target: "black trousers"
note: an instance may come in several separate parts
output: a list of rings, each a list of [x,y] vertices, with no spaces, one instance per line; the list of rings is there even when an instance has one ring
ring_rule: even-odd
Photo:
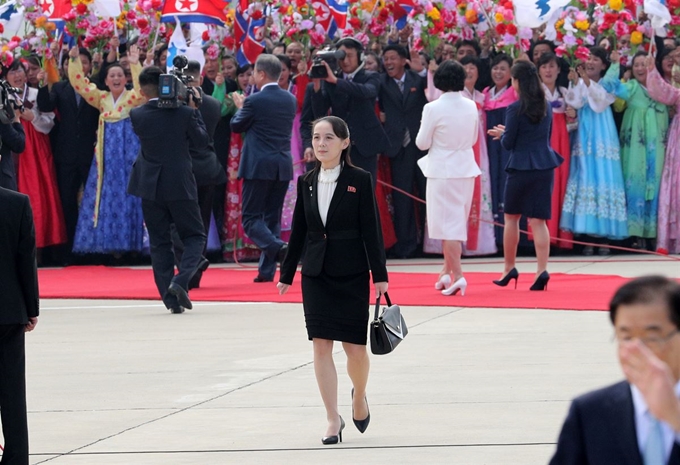
[[[215,185],[207,185],[205,186],[198,186],[198,202],[200,213],[206,236],[206,239],[209,233],[214,195]],[[175,264],[179,269],[181,262],[184,251],[184,245],[182,242],[176,227],[173,224],[172,231],[172,238],[175,256]],[[202,255],[205,256],[207,245],[207,239]]]
[[[5,465],[29,465],[29,449],[26,400],[25,365],[25,325],[0,325],[0,415],[4,439],[4,450],[0,464]]]
[[[395,190],[391,192],[394,209],[394,215],[393,219],[397,241],[392,250],[397,257],[408,257],[416,251],[418,243],[417,231],[424,229],[424,205],[418,205],[420,215],[416,218],[414,201],[409,197]],[[415,140],[411,140],[407,147],[402,147],[396,156],[390,159],[392,183],[395,187],[415,195],[424,200],[426,185],[426,178],[416,163],[422,154],[415,145]]]
[[[174,282],[187,291],[189,281],[195,273],[200,262],[206,241],[206,236],[197,200],[159,201],[154,201],[142,199],[142,209],[145,222],[149,233],[151,258],[155,281],[160,295],[167,309],[178,305],[176,297],[168,293],[168,286]],[[174,223],[184,247],[184,251],[177,276],[174,273],[174,255],[170,226]]]
[[[56,169],[58,189],[61,200],[68,240],[66,254],[71,252],[77,224],[79,211],[78,204],[78,194],[81,188],[86,182],[89,172],[91,163],[87,165],[81,163],[65,164],[60,164],[55,164]]]

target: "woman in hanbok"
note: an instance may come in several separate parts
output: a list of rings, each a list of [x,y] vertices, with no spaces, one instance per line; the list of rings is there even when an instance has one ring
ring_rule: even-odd
[[[552,244],[564,249],[573,249],[573,243],[564,241],[558,241],[558,239],[573,239],[573,234],[559,228],[561,211],[569,177],[570,139],[567,122],[568,114],[574,119],[576,115],[575,110],[566,104],[564,97],[567,92],[566,88],[557,86],[557,82],[560,72],[558,57],[551,52],[543,54],[539,57],[536,64],[546,97],[552,109],[553,119],[551,139],[551,148],[563,157],[564,162],[556,168],[552,195],[551,212],[551,218],[547,220],[547,224]]]
[[[672,121],[667,140],[667,145],[661,178],[658,202],[657,251],[663,253],[680,254],[680,119],[676,117]],[[653,58],[648,58],[647,63],[647,89],[650,97],[665,105],[673,105],[677,113],[680,108],[680,90],[673,87],[664,80],[655,65]]]
[[[574,69],[570,73],[570,84],[565,99],[566,103],[578,110],[578,136],[577,141],[571,152],[571,166],[567,189],[563,205],[560,227],[575,234],[584,234],[610,239],[624,239],[628,234],[625,193],[620,156],[620,143],[610,106],[615,100],[615,96],[607,92],[599,82],[604,74],[609,64],[606,51],[599,47],[592,47],[587,62],[578,68],[578,74]],[[610,250],[606,247],[600,247],[599,254],[608,254]]]
[[[140,150],[140,143],[132,128],[129,115],[131,109],[145,102],[139,90],[138,76],[141,71],[138,46],[134,45],[129,49],[129,60],[134,86],[134,90],[126,90],[126,77],[124,68],[118,63],[111,63],[106,69],[105,84],[109,90],[100,90],[84,75],[77,46],[71,49],[68,69],[69,79],[79,98],[100,111],[97,140],[95,154],[85,187],[76,230],[73,251],[77,253],[94,253],[113,254],[143,251],[144,226],[140,198],[128,195],[126,191],[130,172]]]
[[[619,54],[615,50],[611,55],[612,64],[602,81],[602,86],[608,91],[626,102],[626,108],[620,133],[621,153],[621,161],[626,195],[628,234],[636,239],[634,247],[646,249],[646,239],[655,239],[657,235],[657,224],[659,193],[665,150],[665,140],[669,123],[668,110],[665,104],[653,100],[646,87],[647,77],[646,52],[639,52],[633,57],[632,73],[633,79],[624,83],[619,80]]]
[[[471,210],[468,222],[467,240],[463,245],[463,256],[491,255],[497,253],[493,220],[491,188],[489,169],[489,160],[486,142],[486,127],[485,114],[482,108],[486,97],[475,88],[479,75],[479,60],[469,55],[459,60],[465,69],[466,75],[465,88],[461,94],[476,103],[478,109],[479,121],[478,127],[479,135],[473,148],[476,162],[481,171],[481,175],[475,178],[475,184]]]
[[[507,107],[518,99],[515,91],[510,84],[511,76],[510,72],[513,62],[512,58],[502,52],[493,59],[492,64],[491,75],[494,85],[486,88],[483,92],[485,98],[483,108],[486,115],[486,127],[492,128],[505,123],[505,116]],[[492,209],[494,220],[499,223],[503,223],[504,213],[503,200],[507,174],[505,170],[510,155],[508,151],[504,149],[499,141],[486,134],[489,165],[489,172],[491,188]],[[503,242],[503,226],[495,226],[495,233],[496,243],[501,246]],[[522,235],[520,241],[520,246],[528,246],[526,235]],[[526,230],[526,220],[524,220],[522,229]]]
[[[55,113],[49,112],[40,112],[36,103],[38,89],[28,86],[26,69],[20,60],[15,60],[3,76],[11,86],[22,90],[21,99],[25,107],[19,114],[25,134],[25,149],[18,157],[17,183],[19,192],[26,194],[30,200],[34,218],[37,249],[65,243],[67,238],[60,196],[58,191],[54,161],[48,134],[54,126]]]
[[[242,134],[231,133],[230,146],[227,161],[227,188],[225,200],[224,225],[224,237],[223,256],[226,261],[249,261],[259,259],[260,251],[254,243],[248,239],[243,229],[241,220],[242,180],[237,177],[243,143]],[[222,103],[222,116],[232,117],[237,110],[232,97],[233,93],[225,95],[226,88],[223,75],[221,73],[217,75],[215,88],[212,96]],[[247,95],[247,91],[253,72],[252,65],[246,65],[238,68],[236,78],[238,90],[234,92],[243,95]]]

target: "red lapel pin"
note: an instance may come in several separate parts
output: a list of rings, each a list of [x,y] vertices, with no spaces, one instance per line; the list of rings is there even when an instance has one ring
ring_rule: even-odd
[[[356,188],[352,186],[348,186],[347,191],[349,192],[356,193]]]

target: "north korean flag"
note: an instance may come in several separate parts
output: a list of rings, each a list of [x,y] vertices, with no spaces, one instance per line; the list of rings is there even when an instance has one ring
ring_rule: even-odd
[[[327,0],[330,11],[334,21],[336,25],[339,29],[345,29],[347,25],[347,17],[348,5],[346,1],[340,0]]]
[[[263,18],[256,20],[250,18],[249,24],[247,33],[238,51],[236,56],[239,66],[244,66],[248,64],[254,64],[257,58],[263,51],[265,46],[264,37],[265,19]]]
[[[72,8],[71,0],[40,0],[38,3],[44,14],[51,22],[54,22],[58,26],[62,26],[66,23],[62,20],[63,16],[70,12]]]
[[[397,29],[400,30],[404,28],[407,24],[407,20],[408,14],[415,8],[414,0],[397,0],[394,5],[393,10],[394,17],[397,21],[396,22]]]
[[[166,0],[163,7],[161,21],[164,22],[175,22],[175,17],[185,23],[189,23],[194,22],[208,24],[215,24],[220,26],[224,26],[226,17],[224,10],[225,4],[222,0]]]
[[[233,27],[233,32],[234,38],[237,44],[240,44],[243,40],[245,36],[248,29],[248,20],[243,11],[245,10],[241,8],[238,4],[235,10],[235,19]]]

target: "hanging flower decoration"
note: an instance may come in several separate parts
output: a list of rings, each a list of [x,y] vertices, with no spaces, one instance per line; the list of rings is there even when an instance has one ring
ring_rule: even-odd
[[[571,6],[566,8],[561,14],[555,25],[557,33],[557,41],[559,44],[556,50],[556,55],[564,58],[573,66],[579,61],[586,61],[590,54],[588,47],[594,45],[594,38],[590,33],[590,23],[588,15],[584,12],[575,7]]]

